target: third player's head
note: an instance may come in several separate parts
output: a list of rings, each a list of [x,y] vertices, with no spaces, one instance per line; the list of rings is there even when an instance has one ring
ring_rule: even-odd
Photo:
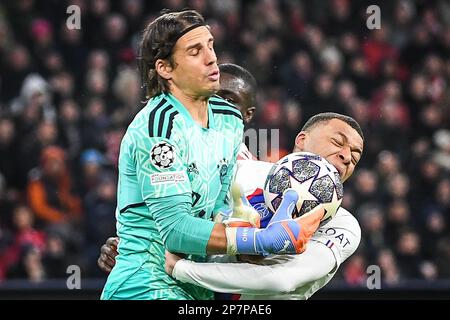
[[[306,122],[301,131],[297,136],[295,142],[294,152],[304,151],[314,153],[319,155],[335,166],[338,171],[343,182],[351,176],[362,155],[364,142],[363,133],[358,123],[351,117],[335,113],[328,112],[318,114],[312,117]]]
[[[140,47],[140,65],[143,82],[146,87],[147,98],[151,98],[163,92],[172,93],[176,96],[180,94],[194,98],[213,96],[219,89],[219,70],[217,64],[217,60],[213,45],[213,37],[202,16],[194,10],[186,10],[187,11],[165,13],[149,24],[144,31]]]
[[[242,67],[235,64],[228,63],[219,65],[220,73],[220,88],[218,95],[236,105],[241,112],[245,123],[248,124],[253,118],[256,108],[256,94],[257,84],[253,75],[248,71]]]

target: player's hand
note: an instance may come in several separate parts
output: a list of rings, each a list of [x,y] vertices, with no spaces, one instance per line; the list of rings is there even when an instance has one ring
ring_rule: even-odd
[[[298,199],[298,193],[293,189],[288,189],[284,192],[282,201],[278,209],[273,216],[268,225],[265,229],[250,228],[246,227],[242,228],[226,228],[227,240],[227,253],[232,255],[239,254],[286,254],[299,253],[305,249],[301,232],[301,227],[298,222],[292,219],[292,214]]]
[[[115,237],[109,237],[106,242],[101,248],[101,253],[99,258],[98,259],[98,266],[105,272],[110,273],[115,264],[115,257],[118,255],[117,248],[119,242],[119,238]]]
[[[177,262],[185,257],[185,255],[183,254],[173,254],[166,250],[165,253],[165,269],[166,273],[172,276],[173,270]]]
[[[231,191],[233,202],[233,206],[231,215],[225,220],[222,222],[228,227],[253,227],[260,228],[260,215],[252,206],[248,201],[241,189],[241,187],[235,181],[231,187]]]

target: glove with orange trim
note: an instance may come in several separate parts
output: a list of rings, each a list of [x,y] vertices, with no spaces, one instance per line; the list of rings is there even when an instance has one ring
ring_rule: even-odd
[[[278,209],[273,216],[268,225],[265,229],[261,229],[245,227],[235,228],[231,227],[226,229],[227,239],[227,254],[233,255],[240,254],[257,254],[261,255],[274,254],[294,254],[303,252],[311,230],[302,230],[301,222],[296,220],[292,219],[292,213],[299,197],[297,193],[294,189],[288,189],[284,192],[282,201]]]

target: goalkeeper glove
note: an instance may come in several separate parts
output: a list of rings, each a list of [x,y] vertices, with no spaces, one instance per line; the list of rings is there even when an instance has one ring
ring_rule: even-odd
[[[260,228],[260,216],[258,212],[252,207],[243,193],[240,187],[237,183],[233,183],[231,190],[232,197],[233,201],[233,206],[231,214],[223,222],[227,227],[253,227]]]
[[[261,229],[245,227],[241,228],[226,228],[227,242],[227,254],[231,255],[242,254],[260,254],[264,255],[271,254],[289,254],[300,253],[304,250],[305,242],[301,230],[301,226],[296,220],[292,219],[292,212],[298,200],[298,195],[296,191],[292,189],[288,189],[284,192],[282,201],[278,209],[265,229]]]

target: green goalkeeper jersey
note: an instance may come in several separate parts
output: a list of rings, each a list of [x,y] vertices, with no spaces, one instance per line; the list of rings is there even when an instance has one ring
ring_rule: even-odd
[[[119,162],[118,199],[116,214],[117,222],[117,234],[120,239],[116,264],[109,276],[102,295],[102,299],[212,299],[212,292],[196,286],[187,286],[178,282],[166,274],[164,268],[164,253],[166,248],[173,252],[180,252],[190,254],[192,260],[203,261],[206,257],[206,246],[214,224],[211,220],[215,212],[226,204],[227,193],[235,170],[235,161],[242,138],[243,130],[243,121],[239,110],[218,96],[210,97],[208,104],[208,125],[205,129],[195,122],[185,107],[172,94],[162,94],[151,99],[130,124],[121,144]]]

